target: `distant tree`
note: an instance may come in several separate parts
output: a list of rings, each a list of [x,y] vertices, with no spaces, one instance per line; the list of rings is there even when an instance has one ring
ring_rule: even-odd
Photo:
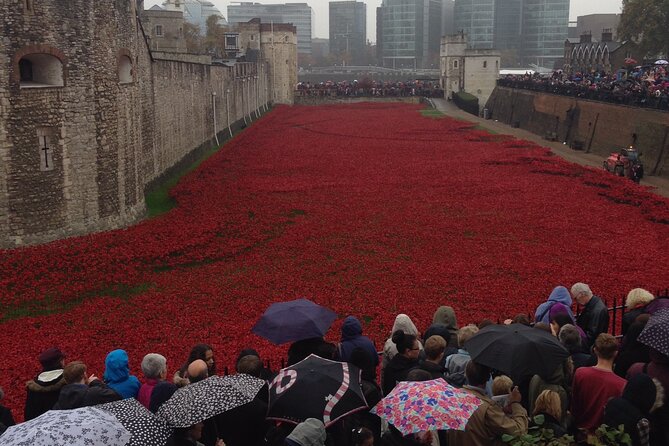
[[[203,52],[202,43],[202,39],[200,29],[198,25],[185,22],[183,26],[183,33],[186,44],[187,52],[193,54],[199,54]]]
[[[206,32],[204,40],[204,48],[206,52],[212,56],[221,57],[225,54],[225,29],[218,23],[221,17],[214,15],[210,15],[206,20]]]
[[[623,0],[623,7],[621,19],[617,31],[620,39],[634,41],[647,56],[654,57],[660,55],[669,58],[669,40],[667,32],[669,28],[669,0]]]

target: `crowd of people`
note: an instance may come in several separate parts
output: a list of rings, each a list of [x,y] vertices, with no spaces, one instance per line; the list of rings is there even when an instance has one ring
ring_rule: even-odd
[[[331,343],[320,337],[295,341],[288,350],[287,366],[294,365],[312,355],[353,364],[361,370],[361,385],[368,407],[372,408],[400,382],[440,379],[477,397],[481,403],[469,420],[465,430],[425,431],[404,436],[394,427],[367,410],[350,414],[326,429],[322,420],[310,418],[297,425],[267,420],[268,396],[262,390],[252,402],[187,428],[176,429],[168,444],[178,446],[221,446],[288,445],[292,446],[405,445],[443,445],[460,446],[502,445],[502,435],[523,436],[541,418],[541,428],[552,430],[555,437],[571,434],[579,442],[603,425],[623,427],[634,445],[669,445],[669,410],[663,404],[669,384],[669,356],[638,340],[648,322],[669,307],[669,299],[661,299],[640,288],[630,290],[626,300],[627,311],[622,322],[623,338],[619,340],[609,334],[609,309],[587,284],[577,283],[569,289],[558,285],[536,310],[533,320],[525,313],[498,324],[486,320],[460,327],[453,307],[441,306],[435,311],[431,325],[421,333],[408,315],[398,314],[380,355],[374,342],[363,334],[363,326],[355,316],[348,316],[342,324],[340,342]],[[106,357],[104,376],[88,375],[86,365],[80,361],[65,362],[65,355],[57,348],[49,348],[38,357],[42,371],[26,384],[25,421],[31,420],[51,410],[71,409],[133,398],[155,414],[179,388],[192,385],[217,374],[215,352],[210,345],[197,344],[174,375],[168,374],[166,357],[157,353],[148,353],[141,361],[142,379],[130,374],[128,354],[122,350],[111,351]],[[482,364],[468,352],[468,343],[487,330],[505,325],[546,332],[552,341],[562,345],[569,356],[548,374],[523,376],[515,370],[500,371]],[[240,351],[234,372],[265,380],[270,387],[276,373],[268,369],[255,349]],[[11,412],[0,405],[0,433],[15,423]],[[575,303],[581,311],[576,316],[572,310]]]
[[[377,81],[366,79],[361,81],[344,81],[335,83],[331,81],[317,83],[303,82],[297,83],[296,94],[299,96],[322,97],[412,97],[416,96],[421,97],[443,97],[443,90],[438,81],[427,81],[417,80],[404,82],[394,81]]]
[[[571,74],[561,71],[556,71],[550,76],[546,77],[536,73],[520,75],[508,75],[498,80],[498,85],[552,93],[557,94],[634,106],[665,110],[669,110],[669,65],[661,65],[640,66],[632,69],[621,68],[615,72],[610,73],[595,71],[589,73],[577,72]]]

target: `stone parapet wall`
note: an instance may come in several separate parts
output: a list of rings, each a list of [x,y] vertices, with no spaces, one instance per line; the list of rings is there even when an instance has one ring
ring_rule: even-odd
[[[570,144],[575,141],[582,142],[584,150],[604,156],[620,148],[634,144],[641,151],[646,174],[669,177],[669,112],[619,105],[576,98],[502,87],[496,87],[486,106],[490,112],[492,118],[530,131],[540,135],[545,135],[550,132],[557,135],[558,140]]]

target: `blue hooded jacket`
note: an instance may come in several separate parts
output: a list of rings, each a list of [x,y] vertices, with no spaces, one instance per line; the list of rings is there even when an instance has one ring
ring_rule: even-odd
[[[550,311],[554,304],[560,303],[566,306],[569,314],[573,321],[574,317],[571,309],[572,303],[572,299],[568,290],[563,286],[557,286],[552,291],[547,301],[540,305],[535,312],[535,322],[550,323]]]
[[[124,350],[119,349],[111,352],[106,356],[105,365],[104,380],[107,385],[118,393],[123,399],[137,397],[141,385],[138,379],[129,373],[128,356]]]
[[[357,318],[353,316],[348,316],[345,320],[341,329],[342,333],[341,341],[339,349],[339,356],[342,361],[349,361],[352,353],[355,348],[361,348],[368,352],[372,359],[375,367],[379,362],[378,353],[372,341],[367,337],[362,335],[362,328],[361,324]]]

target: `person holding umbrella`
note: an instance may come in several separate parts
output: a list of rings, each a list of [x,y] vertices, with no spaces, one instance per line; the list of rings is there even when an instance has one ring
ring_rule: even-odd
[[[507,444],[502,441],[502,435],[507,434],[513,436],[518,436],[526,434],[528,430],[528,423],[527,412],[521,405],[521,394],[518,387],[514,387],[509,395],[507,408],[501,407],[487,395],[486,389],[491,373],[491,369],[478,363],[474,359],[467,363],[465,372],[468,383],[463,389],[475,396],[482,402],[472,415],[467,424],[464,431],[452,430],[447,431],[448,444],[463,446],[501,446]]]

